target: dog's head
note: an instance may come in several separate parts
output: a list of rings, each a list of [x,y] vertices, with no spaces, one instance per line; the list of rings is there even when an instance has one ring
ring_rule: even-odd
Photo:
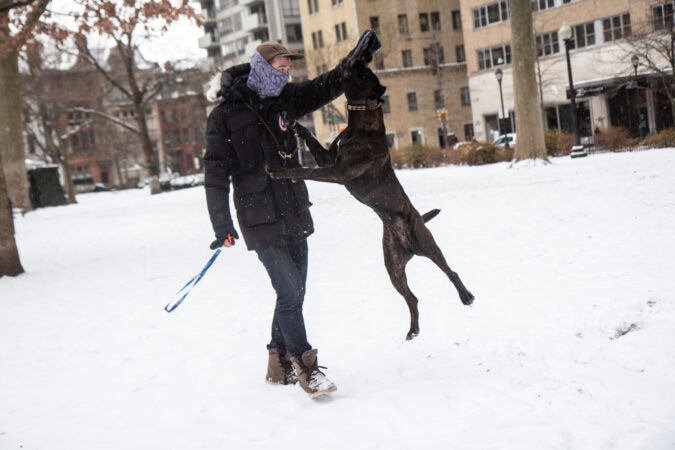
[[[381,43],[375,31],[371,30],[366,30],[361,36],[356,46],[342,62],[342,81],[346,96],[349,101],[371,99],[379,99],[384,93],[386,88],[380,84],[376,75],[368,68],[368,64],[373,58],[373,54],[381,48]]]
[[[345,95],[348,101],[372,99],[378,99],[386,92],[386,87],[380,84],[378,77],[374,74],[372,70],[368,68],[365,62],[358,60],[347,70],[343,70],[342,81]]]

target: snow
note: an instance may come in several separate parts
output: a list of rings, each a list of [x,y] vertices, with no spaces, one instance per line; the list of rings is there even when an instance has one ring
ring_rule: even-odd
[[[170,315],[163,309],[175,292],[207,263],[212,236],[201,186],[153,196],[145,189],[79,195],[77,205],[40,209],[16,219],[17,241],[26,274],[0,281],[0,448],[65,450],[176,449],[284,449],[306,446],[323,449],[675,449],[675,234],[675,153],[674,149],[554,159],[552,164],[497,165],[398,171],[399,179],[421,213],[439,207],[442,213],[428,224],[451,266],[477,298],[472,307],[463,306],[449,280],[427,259],[414,258],[408,267],[409,284],[420,300],[421,335],[405,342],[409,316],[404,302],[391,285],[382,264],[380,220],[339,186],[309,182],[317,231],[310,239],[310,267],[305,312],[310,340],[339,391],[314,401],[296,386],[271,386],[264,382],[268,333],[274,296],[261,263],[242,243],[224,251],[185,302]]]

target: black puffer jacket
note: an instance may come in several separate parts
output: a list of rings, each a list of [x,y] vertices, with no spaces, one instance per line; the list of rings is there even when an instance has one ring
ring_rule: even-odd
[[[207,124],[207,146],[204,158],[207,206],[214,231],[232,224],[229,208],[230,180],[234,188],[234,203],[243,237],[249,250],[256,250],[306,238],[313,232],[313,224],[309,209],[310,203],[304,181],[274,180],[266,174],[265,165],[273,166],[298,167],[297,142],[293,131],[287,127],[289,123],[321,107],[343,93],[339,67],[312,80],[299,83],[288,83],[278,97],[262,99],[246,85],[250,64],[243,64],[229,69],[222,73],[220,94],[224,99],[210,114]],[[263,118],[269,129],[263,125],[258,115]]]

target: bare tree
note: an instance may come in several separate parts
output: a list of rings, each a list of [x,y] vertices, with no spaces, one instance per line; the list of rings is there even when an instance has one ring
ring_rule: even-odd
[[[140,140],[142,149],[151,174],[157,175],[159,170],[147,125],[146,110],[148,103],[152,101],[161,88],[161,80],[150,73],[139,71],[137,63],[140,56],[139,45],[144,39],[151,39],[158,33],[165,31],[170,24],[181,18],[186,17],[199,22],[198,16],[187,0],[178,0],[174,6],[168,1],[125,2],[117,4],[104,0],[77,0],[82,10],[71,14],[78,24],[78,37],[75,41],[78,51],[103,77],[109,84],[128,100],[133,107],[137,134]],[[83,36],[94,32],[114,42],[113,54],[115,60],[119,62],[122,76],[119,76],[98,59]]]
[[[31,209],[30,200],[28,194],[28,181],[26,171],[20,111],[20,84],[18,66],[18,54],[24,42],[30,38],[30,32],[46,9],[49,0],[37,1],[0,0],[0,91],[2,95],[0,102],[0,152],[3,156],[3,168],[6,178],[8,194],[12,199],[15,206],[26,211]]]
[[[15,276],[24,272],[19,257],[15,239],[13,218],[12,203],[25,210],[30,210],[30,201],[28,197],[27,178],[24,157],[24,146],[21,123],[21,108],[18,65],[18,53],[23,44],[29,39],[40,18],[45,11],[49,0],[30,1],[10,0],[0,0],[0,90],[2,94],[0,98],[0,158],[0,277],[4,275]],[[8,191],[8,180],[13,191]]]
[[[653,22],[649,21],[639,24],[634,24],[632,34],[624,41],[622,59],[627,60],[636,55],[639,66],[654,74],[658,82],[659,91],[665,95],[670,100],[673,123],[675,123],[675,28],[672,15],[665,15],[662,22]]]
[[[538,90],[535,68],[535,51],[531,4],[530,0],[509,0],[509,5],[511,22],[512,42],[511,46],[513,53],[512,59],[516,123],[518,141],[514,154],[514,162],[526,159],[541,159],[548,162],[548,158],[545,145],[542,114],[538,96],[532,94]]]
[[[46,99],[47,88],[45,82],[43,62],[39,48],[34,47],[27,50],[25,60],[27,71],[23,78],[22,103],[24,114],[24,132],[40,150],[46,161],[58,165],[63,178],[68,203],[76,203],[76,194],[70,172],[68,161],[67,142],[70,137],[90,125],[90,121],[68,129],[64,134],[59,134],[58,125],[59,119],[64,109],[62,104]]]

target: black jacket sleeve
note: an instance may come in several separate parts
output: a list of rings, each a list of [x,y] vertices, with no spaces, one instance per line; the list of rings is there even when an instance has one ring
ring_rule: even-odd
[[[236,169],[236,159],[230,141],[229,133],[225,125],[225,104],[222,103],[213,109],[208,118],[206,132],[206,151],[204,156],[206,200],[212,226],[214,230],[227,226],[232,226],[232,221],[229,205],[230,176]]]
[[[341,69],[339,64],[336,68],[319,76],[314,79],[298,83],[289,83],[284,90],[282,94],[283,98],[289,100],[283,102],[291,119],[297,119],[320,108],[341,95],[343,92],[343,86],[341,80]]]

